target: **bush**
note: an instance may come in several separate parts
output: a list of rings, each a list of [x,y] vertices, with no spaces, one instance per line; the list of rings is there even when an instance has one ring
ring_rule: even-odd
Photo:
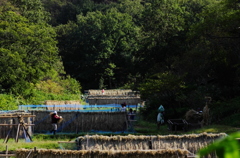
[[[240,102],[240,97],[238,97],[231,100],[222,102],[217,102],[215,103],[210,105],[210,113],[212,117],[212,122],[215,123],[220,123],[226,125],[235,126],[239,126],[239,123],[236,121],[239,120],[240,112],[239,106]]]
[[[4,94],[0,94],[0,110],[13,110],[17,109],[18,105],[18,99],[14,99],[16,98],[12,95]]]
[[[45,100],[80,100],[80,94],[59,94],[49,93],[45,93],[41,91],[35,91],[35,92],[32,96],[28,98],[23,101],[25,105],[27,104],[31,104],[36,105],[43,104]]]

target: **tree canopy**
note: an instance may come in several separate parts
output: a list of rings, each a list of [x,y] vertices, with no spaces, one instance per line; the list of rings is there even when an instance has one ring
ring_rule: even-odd
[[[0,85],[2,93],[9,93],[22,96],[33,96],[33,91],[36,87],[35,85],[41,81],[48,79],[46,78],[56,81],[60,81],[60,74],[64,74],[63,66],[61,62],[57,47],[56,34],[54,28],[49,25],[45,19],[47,19],[46,15],[42,7],[40,1],[6,1],[1,2],[0,7],[0,57]]]

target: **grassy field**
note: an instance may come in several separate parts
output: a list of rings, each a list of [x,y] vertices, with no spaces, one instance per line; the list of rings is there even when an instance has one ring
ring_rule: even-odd
[[[225,133],[230,134],[235,132],[240,131],[240,128],[233,127],[229,126],[221,125],[213,125],[205,126],[202,128],[194,129],[184,132],[186,131],[172,131],[168,130],[168,128],[167,124],[164,125],[159,128],[161,129],[157,129],[157,127],[156,123],[152,123],[141,121],[139,121],[135,126],[135,130],[137,133],[144,134],[160,135],[177,134],[184,134],[197,133],[201,133],[205,132],[210,133]]]
[[[60,144],[57,142],[62,141],[74,141],[78,136],[83,135],[85,134],[83,133],[78,135],[76,134],[57,134],[55,137],[54,135],[36,134],[32,137],[33,142],[27,142],[26,143],[24,139],[19,139],[19,143],[16,143],[14,139],[9,139],[8,143],[6,144],[2,143],[2,145],[0,145],[0,151],[5,151],[6,149],[6,145],[8,146],[8,150],[11,151],[15,151],[13,150],[24,148],[28,149],[32,149],[35,147],[38,149],[61,149],[66,148],[67,150],[69,144]],[[183,131],[172,131],[168,130],[168,126],[166,125],[161,126],[159,130],[157,127],[155,123],[151,123],[142,121],[138,121],[134,126],[135,134],[138,135],[155,135],[182,134],[201,133],[205,132],[210,133],[225,133],[230,134],[239,131],[240,129],[233,127],[229,126],[217,125],[212,125],[206,126],[202,128],[191,130],[185,132]],[[1,142],[4,142],[4,139],[0,139]],[[109,135],[111,134],[106,134]]]
[[[61,145],[57,142],[62,141],[70,141],[74,140],[73,137],[75,138],[78,136],[72,135],[60,135],[60,134],[55,136],[51,135],[37,134],[32,137],[32,142],[26,142],[25,139],[19,139],[17,143],[16,144],[15,139],[11,139],[11,137],[7,143],[2,143],[2,145],[0,145],[0,151],[4,151],[6,149],[6,145],[8,146],[8,150],[10,151],[14,151],[14,150],[23,148],[28,149],[32,149],[35,147],[39,149],[61,149]],[[1,142],[4,142],[4,139],[0,139]]]

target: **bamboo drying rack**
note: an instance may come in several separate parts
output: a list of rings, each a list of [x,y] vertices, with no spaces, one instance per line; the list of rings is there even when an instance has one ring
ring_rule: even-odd
[[[17,130],[15,140],[15,142],[18,142],[20,130],[21,128],[25,134],[26,132],[26,136],[29,137],[29,138],[32,142],[32,139],[29,133],[28,132],[26,127],[29,126],[34,126],[34,124],[27,124],[25,123],[23,118],[26,117],[36,117],[36,115],[29,115],[31,114],[23,115],[18,114],[14,115],[3,115],[1,116],[0,114],[0,118],[18,118],[18,123],[8,124],[0,124],[0,126],[17,126]],[[4,143],[7,143],[9,139],[9,136],[12,131],[13,128],[11,128],[5,138]]]

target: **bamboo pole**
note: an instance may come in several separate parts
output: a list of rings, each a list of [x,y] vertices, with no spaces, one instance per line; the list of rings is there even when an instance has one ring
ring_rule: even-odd
[[[0,124],[0,126],[18,126],[18,124]],[[26,126],[34,126],[36,124],[23,124]]]
[[[17,131],[15,141],[18,142],[18,138],[20,129],[20,124],[19,122],[17,129]]]
[[[20,116],[16,115],[18,116],[14,115],[4,116],[0,115],[0,118],[18,118]],[[36,115],[21,115],[21,117],[36,117]]]

